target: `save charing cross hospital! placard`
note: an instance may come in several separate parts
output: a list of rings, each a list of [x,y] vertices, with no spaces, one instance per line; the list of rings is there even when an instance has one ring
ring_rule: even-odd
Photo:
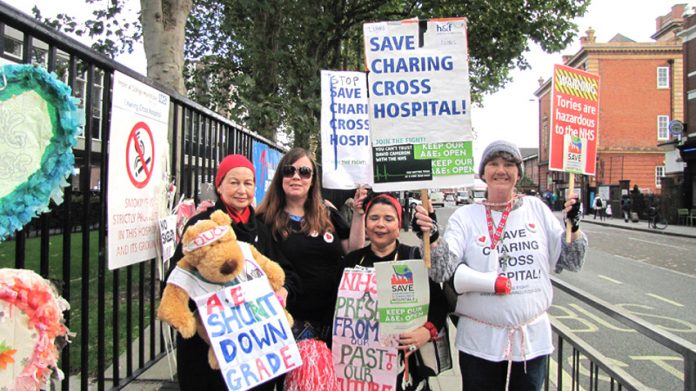
[[[395,22],[368,23],[363,26],[366,63],[368,71],[370,135],[375,191],[388,191],[459,186],[473,183],[474,166],[472,144],[470,87],[468,75],[466,20],[462,18],[428,20],[422,35],[419,21],[414,19]]]
[[[549,152],[549,170],[589,175],[596,175],[596,159],[599,130],[598,122],[599,118],[599,91],[600,81],[599,76],[577,69],[562,65],[555,64],[552,85],[552,95]]]

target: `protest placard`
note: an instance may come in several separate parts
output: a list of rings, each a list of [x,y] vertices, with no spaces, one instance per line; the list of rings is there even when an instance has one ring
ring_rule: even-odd
[[[321,70],[322,94],[321,124],[322,156],[322,181],[323,187],[333,189],[352,189],[365,184],[372,184],[372,164],[369,137],[369,126],[368,105],[365,74],[361,72],[330,71]]]
[[[589,175],[595,175],[596,165],[597,142],[599,133],[598,121],[599,117],[599,76],[577,69],[557,64],[554,67],[554,75],[552,83],[552,95],[549,150],[549,170]]]
[[[377,288],[377,307],[380,330],[383,336],[390,335],[396,335],[416,329],[426,323],[427,319],[430,297],[428,275],[423,261],[419,259],[388,262],[380,262],[375,264],[375,269]]]
[[[201,295],[195,298],[201,319],[205,327],[223,376],[229,389],[243,391],[267,381],[302,365],[302,361],[284,311],[278,299],[273,292],[266,277],[262,276],[236,285],[226,287],[213,293]]]
[[[396,383],[396,376],[399,372],[398,363],[398,354],[395,341],[385,341],[380,339],[380,324],[377,318],[377,290],[374,269],[352,269],[346,268],[339,285],[338,295],[334,317],[332,353],[337,378],[341,390],[394,390]]]
[[[368,71],[370,134],[373,156],[374,190],[379,191],[449,187],[473,184],[474,165],[472,146],[470,88],[468,74],[466,23],[465,18],[432,19],[420,28],[418,20],[370,23],[363,26],[366,62]]]

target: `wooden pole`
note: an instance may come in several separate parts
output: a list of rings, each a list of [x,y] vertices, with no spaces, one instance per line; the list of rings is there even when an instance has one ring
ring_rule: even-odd
[[[426,267],[428,270],[431,266],[430,251],[430,232],[426,235],[424,231],[423,236],[424,250],[423,259]],[[422,205],[428,215],[430,212],[430,202],[427,189],[421,189],[420,192]]]
[[[566,243],[571,243],[572,228],[572,224],[570,220],[566,221]],[[568,197],[572,197],[574,194],[574,173],[570,173],[569,176],[569,180]]]

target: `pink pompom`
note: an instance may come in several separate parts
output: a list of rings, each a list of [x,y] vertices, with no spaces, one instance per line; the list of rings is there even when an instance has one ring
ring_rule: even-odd
[[[314,339],[308,339],[297,342],[297,346],[303,362],[302,366],[294,370],[287,375],[285,381],[285,391],[306,391],[310,390],[323,391],[338,391],[339,389],[332,360],[332,355],[331,351],[324,342]]]

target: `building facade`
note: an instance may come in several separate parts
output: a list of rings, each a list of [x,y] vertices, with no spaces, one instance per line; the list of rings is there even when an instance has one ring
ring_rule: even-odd
[[[693,209],[696,208],[696,13],[689,9],[689,15],[686,16],[684,30],[678,35],[683,39],[684,61],[684,76],[683,80],[686,93],[684,99],[685,112],[684,116],[685,130],[677,139],[677,145],[681,159],[685,164],[683,171],[683,179],[681,183],[677,183],[681,191],[682,197],[682,201],[678,207]]]
[[[635,42],[619,33],[606,43],[596,42],[594,30],[589,29],[581,39],[581,49],[573,55],[563,57],[565,65],[600,75],[599,119],[597,149],[597,174],[593,177],[576,176],[576,186],[585,193],[600,186],[638,187],[641,192],[649,194],[661,194],[661,179],[665,176],[665,151],[657,145],[670,139],[668,124],[673,119],[683,120],[683,60],[681,39],[676,35],[682,28],[685,4],[674,6],[668,14],[657,18],[654,42]],[[539,163],[540,191],[550,190],[560,194],[567,186],[567,173],[548,171],[549,150],[548,146],[551,106],[551,79],[541,82],[535,94],[539,102],[539,132],[540,136]]]

